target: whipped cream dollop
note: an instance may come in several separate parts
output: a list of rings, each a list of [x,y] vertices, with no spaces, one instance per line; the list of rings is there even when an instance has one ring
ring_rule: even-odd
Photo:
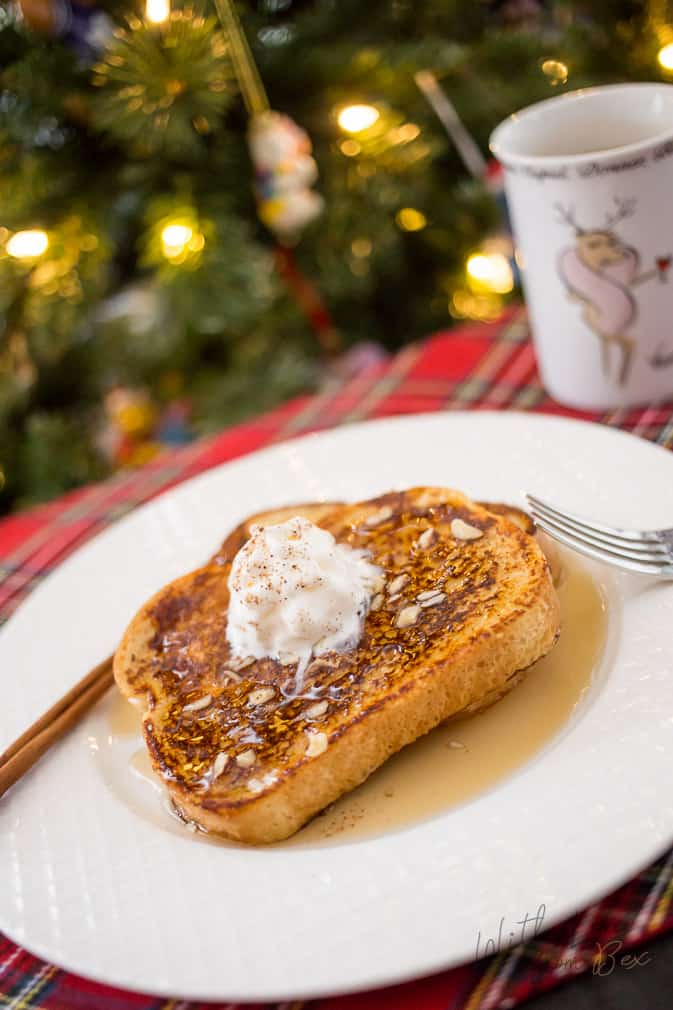
[[[382,570],[370,562],[365,552],[337,542],[332,535],[305,518],[295,517],[279,524],[253,526],[250,537],[234,558],[229,579],[230,599],[226,637],[235,656],[260,658],[270,657],[284,663],[296,663],[295,692],[300,689],[304,673],[312,657],[331,650],[348,651],[358,644],[372,597],[382,584]]]

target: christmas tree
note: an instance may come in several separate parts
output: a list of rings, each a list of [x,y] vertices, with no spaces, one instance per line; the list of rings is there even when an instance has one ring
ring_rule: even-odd
[[[265,195],[263,178],[255,201],[250,151],[256,157],[239,46],[219,4],[155,0],[24,0],[0,9],[0,506],[2,511],[48,497],[118,466],[140,464],[164,444],[212,431],[321,381],[341,351],[369,340],[391,349],[461,318],[493,318],[516,283],[502,242],[503,218],[479,155],[465,159],[439,119],[436,98],[449,100],[485,159],[490,129],[515,109],[560,91],[608,81],[666,79],[673,71],[673,28],[665,3],[426,0],[259,0],[236,5],[251,55],[273,108],[292,117],[311,137],[319,178],[307,170],[301,199]]]

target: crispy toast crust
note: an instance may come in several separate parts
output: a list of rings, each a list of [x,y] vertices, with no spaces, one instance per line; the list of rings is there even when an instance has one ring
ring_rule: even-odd
[[[115,657],[114,674],[123,694],[143,700],[143,730],[154,768],[161,775],[178,809],[207,829],[240,841],[260,843],[284,839],[332,801],[361,782],[392,754],[449,717],[475,710],[498,699],[516,683],[522,671],[551,649],[559,630],[559,608],[545,557],[533,537],[509,520],[448,489],[416,488],[348,506],[321,506],[315,520],[341,541],[367,548],[391,581],[403,573],[409,577],[399,597],[389,593],[380,609],[368,613],[360,646],[346,654],[329,653],[315,659],[307,671],[301,695],[293,697],[293,669],[269,659],[252,662],[243,668],[232,660],[226,639],[227,581],[236,539],[231,535],[211,562],[165,587],[142,608],[130,624]],[[419,609],[414,625],[401,629],[396,623],[401,609],[414,603],[418,594],[441,585],[446,597],[439,605]],[[451,519],[459,518],[483,531],[478,540],[457,540],[451,532]],[[212,777],[219,754],[228,755],[220,776]]]

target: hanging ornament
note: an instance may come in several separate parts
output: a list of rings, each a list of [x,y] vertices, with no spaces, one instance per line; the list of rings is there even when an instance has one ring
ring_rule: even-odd
[[[318,175],[316,162],[311,155],[311,143],[307,133],[289,117],[273,111],[267,111],[254,117],[250,124],[248,140],[252,160],[255,170],[255,188],[260,218],[269,229],[280,235],[295,235],[322,212],[324,204],[322,197],[311,189]]]
[[[107,462],[116,467],[133,467],[142,466],[161,452],[163,448],[184,445],[193,439],[193,433],[190,427],[191,405],[187,399],[175,399],[168,402],[161,412],[146,388],[116,386],[108,391],[104,400],[105,419],[96,439],[98,449]]]
[[[97,446],[104,458],[115,467],[137,465],[141,462],[146,462],[159,451],[159,445],[151,438],[156,420],[156,410],[146,389],[136,389],[118,386],[112,389],[106,394],[104,402],[105,412],[105,422],[97,437]]]
[[[143,154],[163,153],[183,159],[198,143],[201,135],[210,133],[235,94],[227,42],[215,19],[198,15],[190,6],[172,12],[165,22],[142,21],[134,15],[129,16],[125,27],[119,29],[94,68],[93,83],[100,90],[96,97],[97,123],[117,140],[128,144]]]
[[[232,62],[250,120],[248,137],[250,152],[256,175],[255,190],[260,219],[278,238],[276,257],[279,272],[313,330],[319,344],[326,356],[332,356],[339,348],[340,338],[318,289],[300,270],[290,245],[304,226],[320,214],[324,205],[322,197],[311,189],[317,178],[317,165],[311,155],[311,142],[306,132],[287,116],[272,111],[260,75],[238,17],[233,0],[213,0],[222,25],[226,32]]]
[[[320,214],[324,205],[322,197],[311,189],[318,175],[316,162],[311,155],[312,146],[308,134],[289,117],[271,110],[266,93],[232,0],[215,0],[216,9],[227,34],[233,64],[250,119],[248,142],[256,177],[255,190],[260,218],[269,229],[281,238],[295,238],[306,225]]]

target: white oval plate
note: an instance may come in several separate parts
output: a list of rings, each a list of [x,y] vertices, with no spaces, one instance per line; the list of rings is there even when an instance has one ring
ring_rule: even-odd
[[[578,715],[536,759],[485,794],[429,821],[373,839],[315,847],[254,849],[199,844],[186,832],[163,831],[131,810],[104,781],[96,751],[101,717],[94,712],[0,803],[0,928],[16,941],[67,969],[112,984],[181,998],[265,1000],[342,992],[404,980],[473,958],[480,939],[521,931],[516,923],[545,905],[545,927],[560,920],[619,884],[657,856],[673,837],[673,799],[670,787],[673,739],[673,585],[618,575],[611,593],[608,657]],[[377,421],[291,441],[213,470],[172,490],[113,526],[66,561],[31,596],[0,632],[0,663],[4,686],[0,720],[0,751],[98,659],[109,653],[134,610],[161,584],[201,563],[235,523],[255,510],[289,501],[362,498],[396,487],[426,484],[455,486],[478,498],[522,503],[525,489],[603,521],[638,527],[673,525],[673,459],[668,452],[625,434],[580,422],[526,415],[478,412],[427,415]]]

